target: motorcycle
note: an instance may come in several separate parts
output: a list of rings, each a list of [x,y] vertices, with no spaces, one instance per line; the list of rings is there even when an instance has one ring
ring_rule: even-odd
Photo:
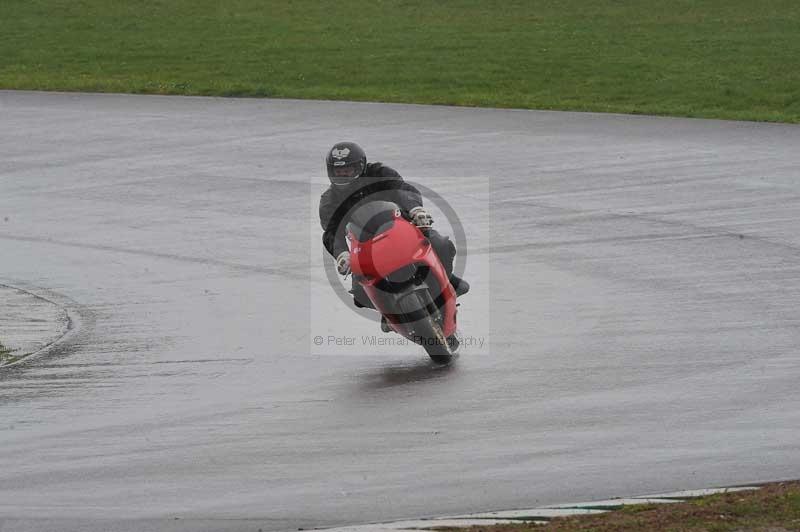
[[[456,294],[449,280],[448,274],[422,230],[404,218],[401,210],[395,203],[384,201],[373,201],[356,209],[346,227],[347,241],[351,256],[351,269],[355,282],[359,283],[374,306],[385,318],[390,329],[424,348],[433,361],[440,364],[449,363],[458,351]]]

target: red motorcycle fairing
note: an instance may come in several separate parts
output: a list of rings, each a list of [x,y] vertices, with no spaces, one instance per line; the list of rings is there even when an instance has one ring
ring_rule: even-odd
[[[352,230],[348,230],[348,243],[351,253],[351,269],[378,311],[385,315],[393,330],[407,337],[412,333],[400,322],[395,318],[396,309],[392,299],[394,294],[388,294],[378,286],[382,280],[402,268],[413,265],[427,267],[438,286],[432,288],[431,298],[441,311],[442,331],[447,338],[456,333],[456,295],[444,267],[426,237],[418,228],[402,217],[398,209],[394,215],[394,222],[389,229],[365,241],[359,241]],[[402,297],[403,293],[394,295]]]

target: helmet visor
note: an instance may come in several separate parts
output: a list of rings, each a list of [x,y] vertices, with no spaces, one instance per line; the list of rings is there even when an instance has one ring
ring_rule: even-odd
[[[329,177],[331,182],[336,185],[348,185],[361,175],[363,169],[360,161],[355,163],[347,164],[340,166],[334,166],[329,169]]]

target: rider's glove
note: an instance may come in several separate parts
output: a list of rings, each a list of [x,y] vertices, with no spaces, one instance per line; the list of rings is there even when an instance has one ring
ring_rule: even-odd
[[[350,259],[350,255],[349,251],[345,251],[340,253],[336,259],[336,267],[339,274],[343,276],[346,276],[351,273]]]
[[[411,218],[411,222],[419,228],[421,229],[430,228],[433,223],[433,218],[423,207],[419,206],[414,208],[409,211],[409,215]]]

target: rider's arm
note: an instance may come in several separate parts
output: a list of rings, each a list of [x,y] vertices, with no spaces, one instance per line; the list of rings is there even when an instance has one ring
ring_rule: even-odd
[[[390,167],[386,166],[381,166],[379,171],[381,177],[386,178],[392,189],[396,190],[397,202],[406,215],[413,209],[423,205],[422,197],[417,188],[404,180],[397,171]]]
[[[341,214],[337,212],[338,204],[334,199],[331,190],[329,189],[321,196],[319,208],[320,223],[324,231],[322,238],[323,244],[325,248],[333,257],[337,257],[344,251],[348,250],[343,227],[340,228],[341,222]]]
[[[325,231],[322,238],[323,244],[328,253],[335,258],[339,256],[343,252],[348,250],[344,231],[339,231],[337,235],[335,228]]]

